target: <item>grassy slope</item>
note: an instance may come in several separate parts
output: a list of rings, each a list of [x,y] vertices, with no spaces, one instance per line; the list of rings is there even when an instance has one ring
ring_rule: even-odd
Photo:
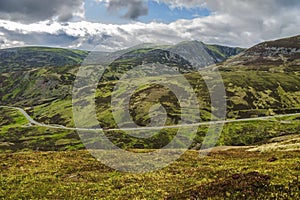
[[[280,72],[244,71],[221,71],[227,91],[227,100],[228,118],[244,118],[294,112],[299,112],[300,104],[300,97],[298,88],[300,84],[299,76],[295,72],[284,73]],[[25,107],[27,112],[37,120],[44,123],[51,124],[57,124],[73,126],[72,115],[72,107],[70,95],[71,88],[70,84],[73,82],[76,68],[61,67],[63,68],[42,68],[29,73],[29,81],[37,77],[42,80],[34,83],[27,84],[18,84],[13,87],[5,87],[6,89],[19,91],[15,96],[15,103],[13,97],[8,97],[12,102],[3,102],[3,104],[10,104]],[[12,125],[1,125],[2,141],[5,145],[0,149],[9,150],[35,149],[52,150],[79,149],[83,148],[79,141],[76,133],[68,131],[46,130],[44,128],[24,127],[15,123],[14,127],[9,127]],[[221,145],[248,145],[276,136],[299,133],[299,119],[294,119],[292,124],[278,125],[278,122],[258,123],[245,123],[242,125],[234,125],[229,128],[223,130],[223,135],[218,143]],[[141,87],[132,98],[131,110],[136,110],[134,116],[135,120],[140,124],[147,124],[149,119],[148,110],[159,97],[169,97],[169,92],[155,88],[157,86],[149,85],[143,86],[144,79],[134,80],[141,83]],[[165,135],[166,142],[170,140],[175,133],[173,130],[165,130],[149,140],[140,140],[115,132],[109,132],[108,135],[116,144],[123,148],[157,148],[165,144],[160,142],[160,136]],[[110,102],[110,94],[116,82],[112,81],[100,85],[96,98],[98,118],[104,127],[115,127],[111,112],[108,110]],[[194,73],[185,75],[195,90],[201,103],[202,107],[200,111],[202,119],[207,121],[210,117],[210,101],[208,93],[200,76]],[[175,99],[170,98],[161,102],[167,109],[169,113],[168,122],[170,124],[175,123],[178,118],[179,109],[177,108]],[[202,127],[200,127],[194,145],[201,143],[206,129]],[[22,89],[17,87],[28,87],[32,90]],[[8,79],[15,84],[14,77]],[[39,90],[44,84],[44,91]],[[149,103],[139,104],[139,102],[153,102]],[[11,142],[15,145],[6,145]],[[14,92],[8,92],[11,96]],[[150,91],[153,95],[147,95]],[[165,81],[173,81],[176,79],[168,80]],[[1,82],[6,84],[6,81]]]
[[[299,75],[296,67],[285,71],[285,65],[275,66],[268,63],[256,65],[254,61],[255,68],[241,64],[226,66],[231,60],[221,65],[220,69],[226,89],[228,118],[245,118],[285,113],[300,112],[300,95],[299,91],[300,81]],[[16,71],[9,73],[1,73],[0,78],[0,103],[6,105],[14,105],[26,108],[26,111],[38,121],[49,124],[59,124],[73,127],[71,96],[72,86],[78,67],[74,66],[56,67],[41,67],[27,71]],[[167,124],[173,124],[180,120],[180,112],[176,98],[173,98],[170,92],[153,84],[144,86],[145,79],[135,80],[141,86],[132,97],[130,107],[133,119],[140,125],[149,125],[149,108],[156,103],[161,103],[168,112]],[[218,143],[222,145],[249,145],[263,139],[267,139],[273,136],[298,133],[299,129],[299,120],[295,119],[292,124],[279,127],[273,122],[268,122],[268,128],[264,128],[256,123],[251,123],[237,129],[234,125],[229,132]],[[110,96],[117,81],[105,81],[99,85],[96,98],[98,119],[104,127],[116,127],[109,107],[111,101]],[[175,131],[164,131],[149,140],[131,138],[119,133],[109,132],[108,136],[118,145],[125,148],[139,147],[156,148],[161,146],[158,136],[167,135],[165,140],[170,140]],[[210,97],[201,76],[196,73],[184,74],[197,94],[201,106],[200,110],[202,121],[210,120]],[[12,142],[10,131],[14,131],[18,135],[23,134],[27,131],[32,132],[33,127],[20,127],[9,130],[5,126],[1,126],[3,142]],[[125,60],[117,60],[110,69],[116,68],[121,71],[114,72],[108,70],[105,78],[113,78],[118,74],[124,72],[122,68],[126,69],[130,64],[125,55]],[[74,133],[62,131],[59,144],[65,143],[63,148],[56,148],[55,144],[56,140],[51,140],[47,145],[47,138],[42,141],[43,146],[51,146],[56,149],[63,149],[71,144],[64,140],[68,137],[74,137],[68,139],[75,139]],[[48,51],[66,58],[68,53],[84,56],[84,52],[70,51],[52,48],[44,48],[42,52],[47,53]],[[51,139],[56,134],[54,130],[49,130],[45,136],[44,129],[37,129],[35,133]],[[196,143],[201,143],[206,128],[201,127],[198,132]],[[226,49],[222,47],[208,46],[211,50],[222,55]],[[298,63],[298,59],[286,61],[291,67]],[[36,148],[38,140],[33,136],[28,142],[30,145],[33,139]],[[29,52],[36,52],[36,47],[24,48]],[[142,50],[133,52],[138,55],[150,52]],[[168,83],[172,82],[176,83],[176,79],[164,79]],[[247,54],[252,55],[252,50],[248,50],[243,55]],[[265,49],[258,48],[262,53]],[[27,148],[33,148],[32,144]],[[240,134],[244,132],[248,134]]]
[[[79,65],[82,61],[89,53],[86,51],[67,49],[56,48],[42,47],[21,47],[17,48],[6,49],[0,50],[0,72],[5,73],[15,71],[20,71],[47,66],[48,67],[60,67],[68,65],[69,66]]]
[[[67,150],[82,149],[84,148],[76,132],[72,131],[61,130],[32,126],[28,126],[28,121],[19,113],[8,109],[0,108],[3,115],[1,118],[0,131],[1,140],[0,141],[0,147],[1,151],[9,152],[14,151],[29,151],[38,149],[43,151],[48,150]],[[237,145],[241,146],[258,144],[274,137],[299,133],[300,115],[298,116],[281,118],[265,121],[238,122],[227,124],[224,127],[217,145]],[[176,133],[177,130],[173,129],[166,129],[158,132],[154,137],[147,139],[139,139],[129,136],[122,132],[108,132],[107,135],[115,144],[123,148],[159,148],[167,144],[173,137]],[[190,148],[197,148],[198,144],[202,142],[208,127],[202,126],[199,128],[193,144]]]
[[[250,199],[296,199],[299,195],[299,150],[294,150],[299,148],[299,117],[290,117],[275,120],[235,123],[225,127],[218,143],[222,145],[231,145],[268,144],[252,148],[252,151],[238,150],[215,152],[202,159],[198,159],[198,152],[190,151],[166,169],[142,175],[128,174],[115,171],[104,166],[93,158],[85,151],[48,152],[0,153],[0,198],[11,199],[99,199],[190,199],[194,198],[231,199],[242,199],[246,197]],[[285,71],[271,73],[250,71],[241,73],[242,65],[234,69],[223,69],[223,75],[227,88],[230,112],[228,117],[233,118],[271,114],[275,112],[290,112],[292,108],[299,108],[299,88],[299,80],[297,72],[281,73]],[[1,150],[15,151],[22,150],[70,150],[83,148],[76,133],[67,132],[27,126],[27,121],[18,113],[9,109],[1,109],[0,124],[0,144]],[[32,81],[30,87],[36,88],[32,92],[36,95],[36,99],[28,96],[31,101],[26,105],[34,107],[26,109],[37,119],[49,123],[57,122],[61,124],[72,125],[70,118],[70,98],[65,97],[40,94],[38,89],[40,85]],[[72,77],[73,68],[69,75],[69,69],[56,73],[51,80],[52,84],[46,85],[45,92],[51,87],[57,94],[61,94],[60,88],[54,88],[59,84],[66,85],[66,95],[70,89],[65,76]],[[25,89],[13,87],[6,99],[13,99],[17,101],[8,103],[21,105],[28,100],[23,98],[17,99]],[[46,71],[47,76],[54,73],[51,68],[41,68],[34,72],[35,76],[42,74]],[[205,128],[200,128],[194,144],[201,143],[205,132]],[[136,144],[140,145],[140,141],[130,141],[125,148],[132,148]],[[116,139],[115,143],[121,145],[123,141],[111,134],[112,140]],[[201,99],[205,96],[200,86],[197,90]],[[285,152],[286,148],[281,147],[293,146],[294,151]],[[270,140],[268,139],[288,134],[295,134]],[[98,91],[99,95],[108,96],[107,92]],[[104,109],[106,104],[98,108],[99,114]],[[197,79],[197,75],[189,75],[191,80]],[[7,74],[1,74],[0,79],[6,79]],[[154,145],[162,145],[154,140]],[[164,132],[164,136],[172,133]],[[108,112],[104,117],[110,117]],[[103,89],[111,88],[107,85]],[[52,80],[56,80],[55,85]]]
[[[28,126],[29,122],[18,112],[14,110],[5,108],[0,108],[1,113],[0,120],[0,149],[7,152],[24,150],[22,151],[43,150],[41,151],[50,150],[65,150],[82,149],[84,148],[80,141],[79,137],[75,131],[56,130],[42,127]]]
[[[274,198],[295,199],[299,194],[299,150],[287,152],[265,151],[265,145],[257,147],[263,149],[263,153],[241,150],[235,150],[215,152],[202,159],[198,158],[198,151],[190,151],[170,166],[162,170],[141,175],[130,174],[118,172],[104,166],[85,151],[45,152],[10,153],[0,154],[1,163],[0,168],[0,198],[11,199],[25,198],[30,199],[72,199],[76,198],[85,199],[98,198],[105,199],[165,199],[189,199],[196,196],[200,197],[239,199],[245,195],[250,199],[265,199]],[[55,134],[49,130],[38,130],[34,127],[30,128],[20,127],[26,125],[27,121],[17,113],[9,109],[2,109],[6,117],[0,120],[3,124],[15,129],[11,129],[9,133],[18,133],[18,129],[24,130],[23,139],[43,131],[44,135],[36,135],[36,144],[41,145],[43,141],[51,142],[45,135],[51,135],[64,136],[55,130]],[[240,139],[247,135],[252,137],[255,130],[249,128],[254,124],[246,123],[239,123],[224,129],[228,133],[232,133],[235,128],[240,131],[236,138]],[[274,124],[288,131],[287,125],[294,128],[293,124],[287,124],[292,118],[284,118],[282,126],[277,122],[255,122],[258,131],[262,128],[273,130]],[[291,142],[289,138],[281,138],[266,142],[270,144],[279,142],[286,144]],[[244,128],[248,129],[249,135],[245,132]],[[269,132],[274,135],[274,130]],[[296,136],[289,136],[295,139]]]
[[[243,150],[232,150],[212,153],[200,160],[196,151],[189,151],[181,158],[167,168],[154,172],[143,174],[128,174],[115,171],[106,167],[92,157],[85,151],[34,153],[6,154],[0,154],[0,159],[3,161],[0,166],[1,171],[0,178],[0,198],[11,199],[89,199],[165,199],[189,199],[197,197],[203,199],[207,198],[220,199],[242,199],[246,195],[247,199],[295,199],[299,194],[299,152],[277,152],[267,153],[247,152]]]

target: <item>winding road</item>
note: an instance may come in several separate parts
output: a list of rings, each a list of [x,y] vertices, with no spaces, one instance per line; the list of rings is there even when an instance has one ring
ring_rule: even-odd
[[[262,117],[251,118],[239,119],[225,120],[215,121],[203,122],[192,124],[171,125],[169,126],[148,127],[128,128],[105,129],[99,128],[101,129],[91,128],[78,128],[66,127],[62,125],[49,125],[37,122],[37,121],[30,117],[26,111],[21,108],[17,107],[7,106],[0,106],[0,108],[7,108],[16,110],[20,112],[31,124],[42,127],[57,129],[71,130],[80,131],[123,131],[154,130],[159,130],[169,128],[195,127],[203,125],[207,125],[222,124],[236,122],[251,121],[264,120],[278,118],[283,117],[287,117],[300,115],[300,113],[286,114],[270,116]]]

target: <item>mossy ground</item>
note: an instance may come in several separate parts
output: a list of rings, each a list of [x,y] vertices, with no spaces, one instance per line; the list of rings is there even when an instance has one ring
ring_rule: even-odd
[[[144,174],[132,174],[115,171],[101,164],[86,151],[50,152],[4,153],[0,155],[1,162],[0,187],[0,198],[9,199],[166,199],[197,199],[204,199],[208,198],[213,199],[238,199],[242,197],[246,199],[256,199],[257,195],[266,199],[295,199],[299,194],[299,170],[300,162],[299,151],[262,153],[256,152],[249,152],[244,149],[237,149],[224,151],[216,151],[203,158],[199,158],[199,151],[188,151],[177,161],[166,168],[158,171]],[[236,185],[240,182],[244,185]]]

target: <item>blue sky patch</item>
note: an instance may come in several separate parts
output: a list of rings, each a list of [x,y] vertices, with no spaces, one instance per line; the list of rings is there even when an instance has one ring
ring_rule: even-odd
[[[163,3],[159,3],[155,1],[150,0],[148,3],[148,8],[149,10],[147,15],[139,17],[137,20],[138,21],[146,23],[153,22],[151,21],[166,23],[170,23],[180,19],[191,19],[201,17],[209,16],[211,13],[211,11],[205,8],[196,7],[190,8],[170,8],[168,4]],[[125,24],[131,22],[131,20],[123,18],[124,10],[122,10],[119,12],[115,12],[113,13],[108,11],[104,2],[100,3],[93,0],[86,0],[85,7],[85,16],[87,21],[97,22],[109,24]]]
[[[188,9],[189,8],[173,8],[175,9],[170,8],[167,4],[163,3],[158,3],[155,1],[150,1],[148,2],[149,10],[149,15],[140,17],[140,21],[145,22],[157,21],[158,22],[168,23],[181,19],[193,19],[195,18],[208,16],[212,13],[208,10],[209,9],[196,7]]]

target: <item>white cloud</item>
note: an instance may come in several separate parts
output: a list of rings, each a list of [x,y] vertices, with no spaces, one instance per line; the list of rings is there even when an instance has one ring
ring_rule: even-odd
[[[299,34],[300,20],[300,1],[264,0],[266,1],[248,0],[241,1],[237,0],[210,1],[198,0],[185,0],[181,1],[173,0],[159,0],[161,1],[170,2],[175,6],[186,6],[205,5],[214,12],[212,15],[207,17],[197,18],[190,20],[180,20],[167,24],[155,22],[148,23],[134,22],[120,25],[114,24],[106,24],[87,22],[86,21],[62,23],[50,20],[46,21],[27,24],[5,20],[0,20],[0,47],[3,48],[22,44],[29,45],[45,45],[77,48],[92,49],[98,44],[102,50],[113,50],[131,46],[141,43],[177,43],[184,40],[199,40],[208,43],[214,43],[233,46],[249,47],[261,41],[290,36]]]

